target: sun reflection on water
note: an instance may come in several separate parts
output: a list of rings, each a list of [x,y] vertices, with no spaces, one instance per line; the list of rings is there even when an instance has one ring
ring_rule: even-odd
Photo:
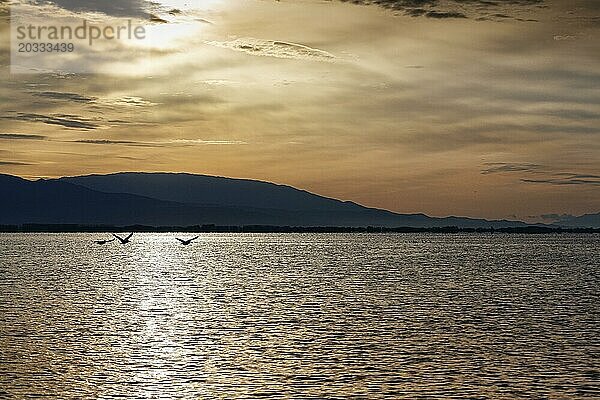
[[[338,398],[493,397],[497,398],[548,397],[598,397],[600,390],[595,382],[596,346],[600,332],[594,316],[598,316],[597,236],[502,236],[386,235],[204,235],[190,246],[181,246],[171,234],[135,234],[130,245],[96,246],[91,235],[77,235],[1,236],[0,279],[0,397],[55,396],[62,398]]]

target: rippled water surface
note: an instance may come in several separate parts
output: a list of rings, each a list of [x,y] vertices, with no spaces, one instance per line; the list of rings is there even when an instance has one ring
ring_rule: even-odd
[[[1,234],[0,239],[0,398],[22,398],[28,396],[55,396],[59,398],[374,398],[600,398],[600,236],[596,235],[276,234],[205,234],[190,246],[179,245],[172,234],[135,234],[130,245],[111,243],[101,246],[92,243],[98,234]]]

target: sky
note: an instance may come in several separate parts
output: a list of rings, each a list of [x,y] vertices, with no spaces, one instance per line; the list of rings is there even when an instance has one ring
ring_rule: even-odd
[[[227,1],[61,0],[31,4],[4,0],[1,7],[0,44],[0,172],[30,179],[123,171],[184,172],[264,180],[294,186],[323,195],[399,212],[547,221],[560,214],[578,215],[600,211],[600,2],[593,0],[466,0],[364,0],[349,1],[253,0]],[[36,58],[37,68],[13,69],[10,34],[23,8],[38,21],[90,21],[106,25],[132,19],[145,27],[145,41],[100,42],[86,53]]]

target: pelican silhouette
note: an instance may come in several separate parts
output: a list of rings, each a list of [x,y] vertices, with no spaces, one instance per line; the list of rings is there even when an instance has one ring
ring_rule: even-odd
[[[192,243],[192,241],[193,241],[199,238],[199,236],[196,236],[196,237],[186,240],[178,238],[176,238],[182,245],[186,246]]]
[[[133,231],[132,233],[127,236],[128,237],[123,238],[115,234],[113,234],[114,237],[119,240],[122,245],[126,244],[130,242],[130,239],[133,235]]]
[[[115,240],[115,238],[108,240],[96,240],[95,243],[99,245],[103,245],[107,243],[109,243]]]

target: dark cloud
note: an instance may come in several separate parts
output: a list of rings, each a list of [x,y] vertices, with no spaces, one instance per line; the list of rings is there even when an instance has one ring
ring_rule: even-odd
[[[46,5],[54,5],[71,12],[78,13],[101,13],[110,17],[123,18],[134,18],[145,19],[152,23],[166,23],[170,22],[157,15],[164,13],[174,17],[182,14],[181,10],[164,8],[159,2],[151,0],[115,0],[111,1],[105,0],[37,0],[36,4],[41,6]]]
[[[161,147],[160,144],[147,143],[143,142],[122,140],[95,139],[83,139],[79,140],[70,141],[70,143],[92,144],[97,145],[122,145],[129,146],[150,147]]]
[[[526,174],[536,174],[535,178],[521,178],[520,181],[526,183],[546,184],[557,185],[600,185],[600,175],[580,173],[564,172],[554,172],[542,165],[530,163],[484,163],[488,167],[480,172],[483,174],[504,173],[513,173],[518,172]]]
[[[152,2],[145,0],[117,0],[113,1],[83,0],[55,0],[51,1],[43,0],[39,0],[37,4],[54,4],[64,9],[74,12],[99,12],[110,16],[119,17],[134,17],[145,18],[149,17],[148,9],[152,6]]]
[[[522,18],[520,13],[533,11],[537,7],[543,7],[546,0],[450,0],[446,1],[434,0],[340,0],[342,1],[365,5],[375,5],[414,17],[425,17],[437,19],[462,18],[470,18],[482,20],[499,20],[512,19],[522,21],[536,21],[529,18]]]
[[[537,179],[532,179],[522,178],[520,182],[531,183],[545,184],[558,185],[587,185],[600,186],[600,177],[590,178],[585,179],[577,177],[580,175],[574,174],[569,177],[559,178]]]
[[[586,174],[581,174],[563,173],[559,173],[555,174],[558,176],[562,176],[567,177],[571,179],[600,179],[600,175]]]
[[[5,133],[0,133],[0,140],[44,140],[48,137],[45,136],[32,134],[27,134]]]
[[[119,140],[103,139],[81,139],[77,140],[68,141],[68,143],[75,143],[99,145],[118,145],[140,147],[187,147],[203,145],[236,145],[247,144],[246,142],[234,140],[213,140],[191,139],[178,139],[159,141],[149,141],[147,142],[139,141]]]
[[[460,12],[446,12],[430,11],[424,14],[426,17],[439,19],[452,18],[466,18],[468,17],[464,14]]]
[[[0,166],[21,166],[34,165],[30,163],[21,162],[9,161],[1,161],[0,159]]]
[[[50,91],[45,91],[41,92],[37,92],[33,94],[34,96],[52,99],[57,100],[64,100],[83,103],[89,103],[93,102],[97,100],[97,98],[78,94],[74,93],[58,92]]]
[[[60,114],[46,115],[31,113],[23,113],[19,112],[13,115],[4,116],[0,117],[4,119],[32,122],[41,122],[46,124],[63,126],[67,128],[89,130],[97,129],[101,126],[91,120],[82,117],[66,114]]]
[[[151,13],[150,18],[149,16],[150,22],[165,24],[163,23],[168,23],[168,21],[156,15],[152,14]]]
[[[488,174],[508,172],[533,172],[538,171],[544,167],[538,164],[526,163],[484,163],[488,167],[480,172],[483,174]]]

